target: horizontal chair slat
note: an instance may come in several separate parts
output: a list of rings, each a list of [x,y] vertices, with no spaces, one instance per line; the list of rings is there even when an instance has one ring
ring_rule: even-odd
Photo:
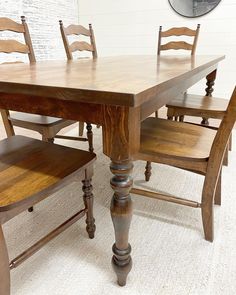
[[[187,50],[192,50],[193,45],[190,44],[186,42],[182,41],[171,41],[173,42],[169,42],[160,46],[160,49],[163,50],[175,49],[176,50],[180,49]]]
[[[73,42],[70,46],[70,47],[71,52],[78,51],[76,50],[82,51],[86,50],[89,51],[93,51],[93,46],[88,43],[84,41],[75,41],[77,42]]]
[[[24,33],[25,31],[24,27],[23,25],[16,22],[8,18],[3,18],[5,17],[1,18],[0,19],[0,31],[2,31],[7,30],[16,32],[20,33]]]
[[[91,36],[91,34],[89,30],[84,27],[80,25],[72,25],[68,26],[68,27],[64,29],[66,34],[67,35],[71,35],[75,34],[78,35]]]
[[[25,54],[30,52],[28,46],[15,40],[0,40],[0,52],[9,53],[14,52],[25,53]]]
[[[186,27],[180,27],[178,28],[172,28],[166,31],[162,31],[161,33],[161,37],[167,37],[175,35],[175,36],[179,36],[183,35],[188,36],[194,36],[196,35],[196,31],[188,28]]]

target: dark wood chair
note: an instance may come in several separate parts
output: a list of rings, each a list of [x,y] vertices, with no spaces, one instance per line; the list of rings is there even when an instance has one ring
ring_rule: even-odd
[[[151,117],[143,121],[141,127],[141,144],[137,159],[150,162],[161,163],[204,175],[205,177],[202,193],[202,198],[201,202],[197,202],[180,198],[166,194],[134,188],[132,190],[133,193],[165,201],[171,202],[196,208],[201,208],[203,225],[206,240],[213,241],[213,203],[221,205],[221,174],[223,158],[225,153],[230,135],[236,119],[236,88],[235,88],[218,130],[215,130],[202,126]],[[148,169],[147,173],[149,181],[152,172]]]
[[[72,24],[64,28],[63,21],[59,20],[60,29],[63,42],[65,50],[67,57],[68,61],[73,59],[73,53],[75,52],[82,51],[86,51],[91,52],[93,60],[97,58],[97,52],[95,39],[94,32],[92,26],[92,24],[89,24],[89,29],[88,29],[81,25],[78,25]],[[89,42],[78,40],[74,41],[70,44],[68,37],[74,35],[79,36],[81,35],[89,38]],[[79,126],[79,135],[82,136],[83,134],[84,127],[84,123],[80,121]],[[91,124],[87,122],[87,130],[91,130],[92,128]]]
[[[70,139],[74,140],[89,141],[89,150],[93,152],[92,137],[92,132],[90,128],[88,130],[87,138],[75,137],[64,136],[56,135],[60,130],[72,124],[76,123],[76,121],[69,120],[65,120],[60,118],[50,117],[38,115],[19,112],[10,112],[7,110],[1,110],[1,113],[6,132],[8,137],[15,134],[13,126],[21,127],[35,131],[41,133],[43,141],[53,142],[55,137],[58,138]],[[24,36],[25,44],[19,42],[15,40],[0,40],[0,52],[11,53],[16,52],[24,54],[28,54],[29,59],[30,63],[35,63],[36,61],[28,27],[24,15],[21,18],[22,23],[21,24],[7,18],[0,18],[0,31],[12,31],[20,34]]]
[[[8,138],[0,141],[0,241],[0,295],[10,295],[10,270],[18,266],[48,242],[84,216],[86,216],[87,231],[90,239],[94,237],[95,227],[93,212],[93,198],[91,180],[93,173],[93,166],[96,156],[94,153],[80,150],[21,136],[12,136]],[[3,233],[2,226],[4,223],[16,216],[26,209],[43,200],[72,181],[82,181],[83,185],[83,198],[85,208],[75,214],[47,235],[14,259],[9,263],[7,248]],[[64,196],[68,199],[68,194]]]

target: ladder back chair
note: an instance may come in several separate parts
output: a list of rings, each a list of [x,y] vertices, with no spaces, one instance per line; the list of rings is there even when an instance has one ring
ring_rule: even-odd
[[[200,24],[198,24],[196,30],[191,29],[186,27],[174,27],[169,29],[165,31],[162,31],[162,26],[159,27],[158,42],[157,53],[158,57],[161,53],[161,51],[174,50],[186,50],[191,52],[191,56],[195,54],[200,28]],[[185,41],[179,41],[181,40],[174,41],[172,40],[168,42],[163,44],[163,39],[166,38],[174,38],[182,36],[187,37],[193,38],[193,42],[189,43]],[[158,111],[156,111],[156,117],[158,117]]]
[[[175,118],[175,120],[183,121],[185,115],[203,118],[201,124],[204,125],[209,125],[208,118],[222,119],[228,104],[228,101],[224,99],[213,97],[212,96],[214,82],[216,74],[216,71],[208,75],[207,89],[205,89],[207,95],[198,95],[185,93],[184,96],[180,96],[176,98],[166,105],[168,110],[167,111],[167,115],[169,119]],[[175,49],[173,50],[183,49],[191,51],[191,55],[195,55],[198,38],[200,29],[200,25],[198,23],[196,31],[185,27],[181,28],[172,28],[166,31],[162,31],[162,27],[160,27],[159,33],[158,46],[158,50],[157,54],[160,55],[162,51],[166,50]],[[190,36],[194,37],[192,45],[184,41],[173,41],[166,44],[162,44],[162,37],[170,37],[173,36]]]
[[[44,245],[69,227],[83,217],[86,216],[86,229],[90,238],[94,238],[95,226],[93,214],[93,195],[92,191],[91,178],[93,174],[93,164],[96,158],[94,153],[71,148],[18,135],[15,135],[0,141],[0,295],[10,295],[10,270],[15,268],[40,249]],[[84,209],[80,210],[52,231],[10,262],[3,232],[3,224],[19,214],[23,211],[48,197],[72,181],[82,181]],[[66,193],[65,198],[69,198]]]
[[[88,29],[81,25],[78,25],[72,24],[64,28],[63,21],[59,20],[60,29],[63,42],[65,50],[67,57],[68,60],[73,60],[73,53],[79,51],[87,51],[92,53],[93,60],[97,58],[97,52],[95,39],[94,32],[92,26],[92,24],[89,24],[89,29]],[[70,44],[68,37],[74,35],[79,36],[81,35],[89,38],[90,42],[76,40]],[[79,122],[79,135],[82,136],[83,134],[84,126],[84,122]],[[91,124],[87,122],[87,131],[92,130],[92,128]]]
[[[187,115],[202,118],[201,125],[209,126],[208,118],[222,119],[225,113],[228,104],[228,100],[220,98],[212,97],[214,81],[216,75],[216,71],[215,71],[207,76],[208,82],[207,81],[206,96],[185,93],[177,97],[166,105],[167,109],[167,117],[170,121],[174,119],[183,122],[184,120],[184,116]],[[196,30],[191,29],[186,27],[175,27],[170,29],[166,31],[162,31],[162,26],[160,26],[159,31],[158,45],[157,54],[160,55],[162,51],[173,49],[174,50],[183,49],[191,52],[191,55],[195,55],[200,29],[200,24],[198,24]],[[174,37],[177,36],[184,36],[193,37],[193,44],[183,41],[172,41],[162,45],[162,38]],[[148,172],[151,168],[151,163],[147,161],[146,168],[146,172],[145,177],[148,182]],[[226,152],[224,159],[224,165],[228,166],[228,152]],[[231,150],[231,136],[230,136],[228,149]],[[156,111],[156,117],[158,117],[158,111]]]
[[[189,28],[185,27],[177,27],[171,28],[165,31],[162,31],[162,26],[159,27],[158,45],[157,54],[160,55],[161,51],[174,49],[172,50],[186,50],[191,51],[191,55],[195,54],[198,38],[200,28],[200,24],[198,24],[196,30],[193,30]],[[169,37],[173,37],[174,36],[182,36],[193,37],[193,43],[191,44],[185,41],[171,41],[167,43],[163,44],[162,43],[163,38]]]
[[[134,188],[130,191],[136,194],[161,200],[171,202],[196,208],[201,208],[202,217],[205,239],[209,241],[213,241],[213,203],[221,205],[221,177],[222,163],[227,146],[236,118],[236,86],[235,88],[218,130],[214,130],[203,126],[150,117],[143,121],[141,127],[141,136],[140,149],[136,159],[141,160],[169,165],[196,173],[204,175],[205,177],[202,193],[202,198],[200,203],[194,201],[176,197],[172,195]],[[149,167],[146,168],[150,171],[146,171],[150,179],[151,173]]]
[[[60,138],[76,140],[89,141],[89,150],[93,151],[91,136],[91,130],[88,131],[88,138],[71,137],[56,135],[60,130],[72,124],[76,123],[76,121],[70,120],[66,120],[59,118],[30,114],[19,112],[10,112],[7,110],[1,110],[1,113],[3,121],[7,136],[12,136],[15,134],[13,126],[29,129],[37,132],[41,134],[43,141],[53,142],[55,137]],[[12,31],[19,34],[24,36],[25,44],[22,43],[15,40],[0,40],[0,52],[8,53],[12,53],[17,52],[23,54],[28,54],[29,59],[30,63],[35,63],[36,61],[32,44],[28,27],[24,16],[21,16],[21,22],[23,23],[18,23],[8,18],[0,17],[0,31]]]

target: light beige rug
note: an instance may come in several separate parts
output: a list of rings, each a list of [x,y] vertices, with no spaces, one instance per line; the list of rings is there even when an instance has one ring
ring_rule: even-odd
[[[116,279],[110,264],[111,254],[111,246],[114,241],[113,229],[109,210],[110,200],[112,193],[109,183],[111,175],[108,166],[110,161],[102,154],[101,141],[101,129],[94,128],[95,148],[98,158],[95,169],[95,175],[93,180],[95,200],[96,236],[94,240],[88,239],[83,218],[78,222],[16,269],[11,272],[12,286],[12,295],[76,295],[80,294],[93,295],[168,295],[215,295],[222,294],[231,295],[236,294],[236,167],[236,145],[230,155],[229,166],[223,168],[222,207],[215,207],[215,238],[214,243],[206,242],[203,237],[200,210],[188,208],[164,202],[134,196],[134,215],[130,232],[130,242],[132,246],[133,268],[128,278],[127,285],[122,288],[117,286]],[[82,206],[82,195],[80,183],[73,183],[55,195],[36,206],[33,213],[25,212],[4,225],[4,229],[9,249],[10,257],[12,258],[71,215]],[[158,165],[153,165],[153,174],[151,180],[148,184],[143,181],[144,162],[136,162],[134,171],[135,183],[143,188],[147,186],[197,200],[201,195],[202,177],[176,169]],[[87,149],[87,143],[69,142],[73,146]],[[69,132],[76,134],[77,129]],[[57,143],[65,143],[58,140]]]

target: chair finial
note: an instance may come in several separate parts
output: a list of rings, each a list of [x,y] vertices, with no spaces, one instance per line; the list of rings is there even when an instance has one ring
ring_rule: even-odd
[[[26,22],[26,20],[25,16],[21,16],[21,19],[22,23]]]

